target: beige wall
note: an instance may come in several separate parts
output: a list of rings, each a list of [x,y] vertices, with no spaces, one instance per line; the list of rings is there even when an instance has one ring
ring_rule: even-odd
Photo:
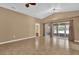
[[[79,38],[79,11],[73,11],[71,12],[67,12],[57,13],[46,18],[41,21],[41,23],[44,23],[55,22],[68,21],[73,20],[73,25],[72,23],[73,28],[73,32],[72,30],[74,37],[72,36],[74,40],[77,40],[78,42]],[[40,31],[43,32],[43,29]],[[70,40],[72,40],[71,38]]]
[[[2,42],[12,40],[21,38],[25,38],[35,36],[35,23],[39,22],[34,18],[26,15],[25,15],[18,13],[15,12],[7,9],[1,8],[0,9],[0,42]]]
[[[73,24],[74,28],[74,31],[75,41],[79,42],[79,17],[75,18],[73,18],[74,22],[73,20],[74,26]]]

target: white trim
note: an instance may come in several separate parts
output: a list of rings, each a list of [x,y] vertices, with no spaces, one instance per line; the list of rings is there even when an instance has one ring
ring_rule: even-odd
[[[75,42],[79,42],[79,40],[75,40]]]
[[[0,45],[3,44],[15,42],[28,39],[35,38],[37,36],[31,36],[33,37],[22,38],[13,40],[2,42],[1,41]]]

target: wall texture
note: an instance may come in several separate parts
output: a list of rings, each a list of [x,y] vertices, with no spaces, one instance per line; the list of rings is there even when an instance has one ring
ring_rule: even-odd
[[[34,18],[26,15],[25,15],[12,11],[7,9],[1,8],[0,9],[0,42],[2,42],[16,39],[25,38],[35,36],[35,23],[39,22]]]

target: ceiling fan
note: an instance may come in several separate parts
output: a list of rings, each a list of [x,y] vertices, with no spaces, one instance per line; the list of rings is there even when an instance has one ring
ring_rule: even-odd
[[[50,11],[51,15],[55,15],[53,14],[57,13],[61,11],[61,8],[59,7],[54,8],[52,9],[51,7]]]
[[[25,5],[27,8],[31,5],[36,5],[36,3],[26,3]]]

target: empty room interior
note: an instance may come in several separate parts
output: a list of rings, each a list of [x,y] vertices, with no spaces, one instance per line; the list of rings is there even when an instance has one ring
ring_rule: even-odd
[[[79,53],[79,3],[0,3],[0,55],[78,55]]]

